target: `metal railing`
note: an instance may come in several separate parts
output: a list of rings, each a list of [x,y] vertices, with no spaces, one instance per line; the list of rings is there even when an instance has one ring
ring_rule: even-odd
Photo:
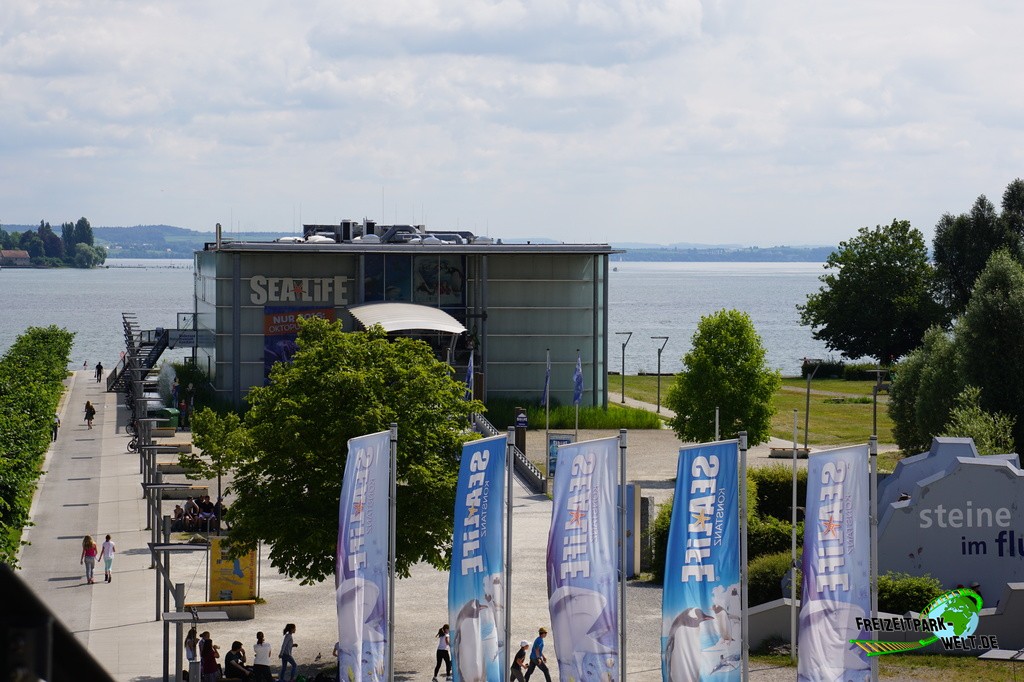
[[[547,485],[545,476],[514,444],[510,444],[514,455],[513,470],[523,484],[532,492],[536,494],[546,493]],[[472,416],[474,429],[486,437],[500,435],[500,432],[481,414],[475,412]]]

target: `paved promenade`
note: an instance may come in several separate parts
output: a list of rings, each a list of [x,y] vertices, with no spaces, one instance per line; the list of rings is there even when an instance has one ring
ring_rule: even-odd
[[[156,680],[162,678],[163,625],[155,620],[155,571],[151,571],[138,454],[126,452],[128,437],[120,425],[116,395],[103,392],[88,370],[73,373],[60,411],[63,427],[47,458],[46,471],[33,506],[33,521],[21,559],[21,576],[117,680]],[[257,629],[264,631],[276,654],[285,623],[295,623],[299,673],[309,676],[330,664],[336,629],[332,580],[312,587],[282,576],[268,563],[265,550],[261,564],[260,595],[267,603],[257,606],[256,620],[206,625],[225,654],[235,638],[243,642],[250,656]],[[532,495],[516,483],[513,516],[512,640],[533,639],[539,626],[550,626],[546,600],[545,553],[552,505],[546,497]],[[409,578],[398,581],[395,650],[396,680],[429,680],[434,665],[435,632],[447,619],[447,574],[419,564]],[[627,591],[629,640],[627,650],[628,680],[655,682],[661,679],[659,655],[661,589],[645,583],[630,583]],[[670,430],[629,432],[628,477],[642,485],[645,493],[664,499],[672,492],[678,442]],[[96,585],[85,585],[83,567],[79,565],[82,537],[89,533],[100,542],[109,532],[118,546],[111,584],[104,584],[101,564]],[[194,555],[174,557],[172,579],[186,584],[186,601],[205,600],[205,558]],[[794,669],[752,670],[751,680],[794,680]],[[542,461],[543,430],[528,435],[528,451],[535,460]],[[90,399],[98,410],[94,429],[88,430],[82,418],[85,401]],[[749,451],[750,466],[768,463],[766,445]],[[617,434],[610,432],[580,431],[580,440]],[[553,679],[558,679],[552,640],[548,638]],[[333,516],[323,523],[335,524]]]

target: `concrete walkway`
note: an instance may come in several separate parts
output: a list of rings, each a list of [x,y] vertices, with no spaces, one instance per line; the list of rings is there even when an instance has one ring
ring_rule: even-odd
[[[60,414],[64,425],[50,452],[32,511],[34,526],[28,531],[19,574],[117,680],[162,680],[163,625],[155,620],[155,571],[151,570],[137,454],[126,452],[128,436],[118,425],[117,395],[103,393],[88,371],[72,375]],[[333,581],[310,586],[280,575],[262,553],[260,595],[267,602],[256,607],[256,620],[206,625],[225,654],[233,639],[241,640],[250,654],[257,630],[263,630],[276,653],[285,623],[295,623],[299,672],[310,677],[333,661],[330,653],[337,637]],[[539,625],[549,625],[545,557],[552,503],[544,496],[532,495],[516,483],[513,515],[512,638],[532,640]],[[416,565],[410,577],[397,582],[396,593],[395,667],[397,680],[427,680],[433,668],[437,628],[447,621],[447,575],[425,565]],[[628,679],[643,682],[660,680],[660,587],[635,581],[627,589]],[[629,432],[628,477],[661,500],[671,494],[679,444],[671,430]],[[111,533],[118,549],[111,585],[102,582],[102,566],[95,585],[86,585],[80,559],[82,537],[88,533],[101,542],[104,534]],[[174,558],[172,579],[186,584],[186,601],[205,600],[205,556],[189,555]],[[793,668],[752,669],[751,679],[758,681],[794,680]],[[544,431],[531,431],[528,436],[528,452],[543,461]],[[86,399],[98,407],[94,430],[86,429],[81,417]],[[750,466],[769,464],[767,445],[749,450]],[[580,431],[579,440],[613,435],[617,432]],[[559,679],[550,637],[552,679]]]

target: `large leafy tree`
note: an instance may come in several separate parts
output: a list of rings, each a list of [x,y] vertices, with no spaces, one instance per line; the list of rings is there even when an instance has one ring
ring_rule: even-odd
[[[64,248],[63,241],[53,231],[49,223],[42,220],[37,232],[43,243],[44,247],[44,255],[49,258],[60,259],[64,256]]]
[[[768,440],[773,412],[773,397],[781,382],[780,373],[766,366],[766,352],[749,316],[737,310],[722,310],[701,318],[692,340],[692,348],[683,358],[684,367],[669,390],[665,404],[677,414],[669,423],[682,440],[709,441],[715,437],[714,417],[715,407],[719,408],[719,418],[722,433],[731,438],[743,429],[747,431],[749,445],[755,445]]]
[[[937,223],[933,243],[933,256],[935,264],[937,288],[951,315],[959,316],[967,305],[976,281],[992,254],[997,250],[1006,249],[1015,255],[1020,255],[1022,233],[1017,231],[1019,227],[1019,188],[1012,182],[1004,196],[1004,217],[997,215],[995,208],[984,195],[979,196],[969,213],[956,216],[944,214]]]
[[[957,327],[957,340],[961,350],[964,374],[970,384],[981,388],[980,407],[989,413],[1004,413],[1015,420],[1014,437],[1018,450],[1024,446],[1024,267],[1005,250],[994,254],[979,278],[973,294]]]
[[[261,541],[271,545],[270,560],[279,570],[306,583],[321,581],[334,572],[340,490],[350,438],[388,429],[392,421],[398,424],[397,476],[398,480],[396,570],[406,576],[411,565],[422,560],[442,569],[449,566],[454,502],[461,445],[473,436],[465,430],[469,413],[483,409],[478,401],[464,401],[465,387],[453,378],[450,367],[436,359],[427,343],[406,339],[389,340],[379,327],[363,333],[343,333],[338,323],[312,319],[304,322],[298,336],[298,350],[291,363],[274,365],[268,386],[253,388],[248,397],[250,408],[244,419],[245,435],[233,441],[239,445],[239,461],[233,487],[237,496],[229,512],[232,545],[243,552]]]
[[[849,357],[872,357],[883,363],[893,362],[918,346],[925,330],[944,321],[943,309],[933,296],[933,268],[929,265],[924,236],[907,221],[894,220],[891,225],[860,229],[856,237],[840,243],[839,248],[830,255],[824,266],[828,272],[819,278],[823,285],[818,292],[808,295],[806,304],[798,306],[802,323],[812,327],[814,338],[824,341],[829,348]]]
[[[964,387],[959,354],[953,336],[940,328],[934,327],[925,333],[922,345],[906,356],[897,366],[891,388],[888,410],[893,423],[893,435],[900,448],[907,452],[923,451],[929,448],[932,437],[941,433],[956,402],[957,395]]]

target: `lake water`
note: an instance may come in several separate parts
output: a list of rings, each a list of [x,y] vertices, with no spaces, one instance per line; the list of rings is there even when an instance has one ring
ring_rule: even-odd
[[[614,332],[634,332],[626,350],[626,368],[629,373],[656,371],[658,342],[651,336],[669,336],[662,357],[662,372],[678,371],[700,317],[727,307],[748,312],[767,350],[769,364],[788,374],[798,373],[802,357],[822,357],[828,354],[823,344],[811,338],[810,330],[800,325],[796,306],[820,286],[817,278],[823,271],[819,263],[654,263],[616,262],[609,278],[609,369],[616,371],[621,368],[621,342],[626,338]],[[177,313],[192,311],[192,260],[107,260],[107,268],[89,270],[69,269],[2,269],[0,277],[0,353],[5,352],[25,327],[55,324],[76,332],[71,367],[81,367],[83,362],[113,367],[124,348],[120,313],[135,312],[141,329],[175,326]],[[177,357],[172,350],[165,358]]]

